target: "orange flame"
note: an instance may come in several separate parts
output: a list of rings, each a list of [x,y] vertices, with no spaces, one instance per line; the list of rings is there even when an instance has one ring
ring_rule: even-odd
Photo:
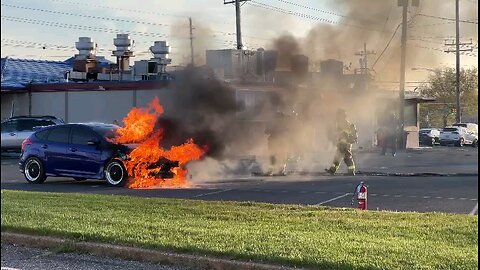
[[[194,160],[199,160],[205,153],[205,149],[195,144],[192,139],[187,140],[184,144],[177,146],[173,146],[168,150],[161,148],[160,145],[162,138],[162,130],[154,130],[157,119],[164,111],[157,97],[149,104],[148,108],[133,108],[123,120],[125,126],[117,131],[117,135],[115,139],[115,143],[139,143],[141,144],[128,155],[129,159],[124,162],[127,170],[131,178],[128,184],[129,188],[143,188],[155,186],[170,187],[184,187],[189,185],[187,179],[188,172],[184,167],[190,162]],[[173,178],[164,179],[156,177],[162,169],[165,159],[171,161],[177,161],[179,166],[169,169],[173,174]]]

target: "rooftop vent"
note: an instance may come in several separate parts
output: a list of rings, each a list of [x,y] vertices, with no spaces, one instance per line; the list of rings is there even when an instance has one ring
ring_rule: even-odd
[[[155,41],[153,46],[150,47],[150,51],[152,52],[154,56],[151,60],[152,61],[157,62],[159,66],[157,71],[159,72],[157,73],[165,73],[166,71],[166,66],[171,63],[171,59],[167,58],[169,57],[169,53],[171,52],[170,47],[167,41]]]
[[[131,39],[129,34],[117,34],[117,36],[114,40],[114,45],[116,46],[116,50],[112,51],[112,56],[116,56],[117,58],[117,63],[120,71],[128,71],[129,69],[129,59],[130,57],[134,57],[133,50],[132,52],[131,48],[135,42]]]
[[[95,59],[95,55],[94,51],[96,50],[97,46],[97,45],[93,40],[92,38],[88,37],[79,37],[79,41],[75,42],[75,46],[79,53],[75,55],[75,59],[78,60]]]

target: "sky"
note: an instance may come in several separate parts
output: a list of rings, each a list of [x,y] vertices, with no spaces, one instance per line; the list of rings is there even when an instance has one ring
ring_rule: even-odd
[[[190,56],[188,18],[192,17],[194,28],[195,52],[196,58],[203,59],[206,49],[234,48],[236,39],[235,34],[235,10],[232,4],[225,5],[222,0],[144,0],[140,1],[110,0],[97,1],[85,0],[2,0],[1,49],[1,57],[26,58],[63,61],[77,53],[74,47],[78,37],[84,36],[93,38],[98,44],[98,55],[103,55],[112,60],[113,39],[117,33],[129,33],[135,42],[135,60],[150,59],[148,48],[157,40],[168,40],[172,50],[171,56],[173,66],[188,63]],[[260,47],[271,48],[273,39],[287,33],[301,39],[308,35],[311,29],[321,24],[330,25],[340,33],[344,31],[354,31],[355,29],[341,22],[356,10],[348,10],[349,2],[360,3],[365,0],[253,0],[242,5],[242,24],[243,40],[247,48],[255,49]],[[410,50],[416,50],[415,58],[410,60],[409,67],[430,68],[441,66],[454,66],[456,55],[443,52],[444,47],[442,38],[455,36],[455,23],[445,20],[423,17],[413,22],[408,31],[412,38],[408,44]],[[381,33],[367,38],[363,41],[355,40],[360,51],[366,41],[379,54],[384,49],[396,26],[401,20],[401,8],[397,7],[397,0],[378,0],[391,2],[385,12],[386,20]],[[463,41],[473,39],[473,43],[477,45],[478,35],[478,0],[461,0],[461,19],[473,21],[477,24],[461,23],[461,34]],[[446,18],[455,18],[454,0],[421,0],[421,13]],[[377,65],[379,73],[388,66],[400,43],[400,34],[397,34]],[[462,56],[462,66],[477,66],[477,51],[472,54]],[[411,78],[421,79],[429,75],[427,70],[409,71]],[[339,55],[345,63],[352,60],[356,51],[352,50]],[[429,61],[433,55],[436,62]],[[285,10],[296,14],[285,14]]]

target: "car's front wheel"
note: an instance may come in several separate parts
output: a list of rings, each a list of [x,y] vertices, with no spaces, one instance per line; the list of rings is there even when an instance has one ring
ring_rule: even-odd
[[[109,185],[113,186],[120,187],[124,186],[128,178],[128,174],[122,162],[114,159],[114,160],[109,161],[105,167],[104,174],[105,172],[105,178],[107,181]]]
[[[459,138],[461,139],[455,144],[459,147],[463,147],[465,143],[464,139],[463,138]]]
[[[25,162],[24,171],[24,175],[28,183],[32,183],[39,184],[43,183],[46,179],[46,177],[43,165],[40,159],[39,159],[35,157],[29,157]]]

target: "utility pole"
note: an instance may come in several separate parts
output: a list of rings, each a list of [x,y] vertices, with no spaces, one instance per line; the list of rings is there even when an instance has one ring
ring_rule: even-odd
[[[460,38],[459,31],[460,33],[459,26],[459,0],[456,0],[455,4],[456,8],[456,122],[459,123],[461,122],[461,117],[460,98]]]
[[[190,37],[190,42],[191,56],[191,60],[190,62],[193,67],[194,65],[194,56],[193,39],[193,34],[192,19],[193,18],[189,17],[189,21]]]
[[[367,49],[367,45],[365,42],[364,45],[363,51],[361,51],[354,54],[362,57],[360,61],[361,66],[360,73],[366,75],[368,75],[369,74],[368,69],[368,55],[372,55],[376,54],[376,52],[372,50],[368,51]]]
[[[365,41],[363,48],[363,51],[362,51],[355,53],[355,55],[363,57],[360,60],[360,73],[363,74],[363,80],[364,82],[363,89],[366,93],[369,89],[369,78],[368,59],[368,55],[372,55],[377,53],[373,50],[369,51],[367,49],[367,45]],[[377,130],[377,126],[378,124],[375,118],[375,116],[372,120],[372,124],[374,128],[374,130]],[[375,140],[375,134],[372,134],[372,145],[374,144]]]
[[[230,4],[234,3],[235,4],[236,16],[236,29],[237,49],[239,49],[239,50],[243,49],[242,37],[241,30],[241,2],[245,2],[249,0],[234,0],[230,1],[224,0],[224,4]]]
[[[400,144],[400,148],[405,148],[404,135],[405,119],[404,115],[405,99],[405,72],[406,58],[407,28],[407,24],[408,8],[410,0],[398,0],[398,6],[402,6],[402,25],[401,48],[401,52],[400,75],[400,81],[399,98],[400,107],[399,109],[400,113],[399,117],[400,123],[400,133],[398,138]],[[412,0],[412,6],[419,6],[419,0]]]
[[[467,51],[473,51],[472,47],[461,49],[460,48],[461,45],[471,45],[474,43],[471,41],[468,43],[460,43],[460,31],[459,22],[460,24],[459,15],[459,0],[455,0],[456,10],[456,37],[455,42],[445,42],[445,46],[455,46],[455,50],[448,49],[444,51],[448,53],[455,52],[456,54],[456,118],[457,123],[461,122],[461,114],[460,91],[460,84],[461,86],[460,77],[461,70],[460,61],[460,52]]]

